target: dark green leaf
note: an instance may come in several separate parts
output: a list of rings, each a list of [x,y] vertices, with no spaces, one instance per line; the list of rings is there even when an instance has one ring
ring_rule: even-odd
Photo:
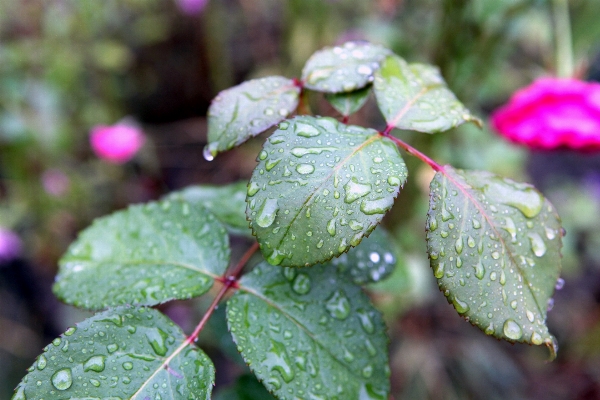
[[[561,229],[559,217],[551,204],[536,190],[530,185],[516,182],[482,171],[460,171],[446,165],[443,170],[437,173],[431,184],[430,210],[428,214],[427,231],[428,250],[432,268],[441,289],[459,313],[488,334],[499,338],[538,345],[545,344],[554,352],[555,341],[545,324],[548,305],[561,270]]]
[[[447,87],[438,69],[430,65],[418,64],[408,64],[401,58],[394,55],[386,58],[381,67],[375,74],[374,90],[379,107],[389,125],[401,129],[411,130],[429,133],[442,132],[470,121],[482,125],[480,121],[470,113]]]
[[[222,186],[202,185],[190,186],[180,191],[174,192],[167,196],[168,199],[175,199],[184,200],[193,204],[198,204],[209,210],[226,228],[230,233],[245,236],[252,236],[245,213],[246,206],[245,197],[246,199],[247,182],[242,181]]]
[[[389,372],[385,328],[380,315],[372,306],[367,297],[358,286],[336,273],[336,269],[330,265],[318,265],[308,269],[278,268],[264,263],[240,280],[240,290],[228,301],[227,316],[231,331],[239,350],[251,369],[269,390],[281,399],[312,398],[335,399],[387,399],[389,390]]]
[[[210,399],[215,373],[212,362],[202,351],[192,344],[186,342],[186,336],[172,321],[158,311],[147,308],[118,307],[98,314],[69,329],[45,348],[17,388],[14,400],[37,399],[89,399],[93,398],[116,399]]]
[[[109,306],[125,304],[153,305],[176,299],[185,299],[203,294],[212,287],[213,279],[223,274],[228,265],[230,253],[227,232],[213,215],[200,205],[179,201],[164,200],[143,205],[136,205],[94,221],[93,225],[82,232],[76,242],[72,244],[60,261],[60,266],[53,292],[67,303],[89,309],[99,309]]]
[[[341,46],[328,47],[314,53],[306,63],[302,72],[302,77],[305,87],[313,90],[330,93],[349,92],[362,88],[372,81],[374,72],[379,68],[379,64],[387,55],[392,54],[389,50],[381,46],[363,42],[348,42]]]
[[[397,257],[389,235],[382,227],[373,231],[370,236],[362,241],[358,247],[349,250],[347,254],[343,254],[337,258],[332,259],[331,264],[338,267],[339,273],[347,273],[356,284],[363,284],[377,282],[387,278],[393,271],[396,265]]]
[[[235,147],[282,121],[297,108],[299,98],[300,88],[291,80],[284,77],[273,76],[264,78],[251,80],[221,92],[212,102],[208,112],[208,144],[205,150],[205,157],[211,159],[218,153]]]
[[[359,110],[366,102],[371,92],[371,86],[369,86],[352,92],[344,93],[329,93],[325,95],[326,98],[333,107],[344,116],[349,116]]]
[[[331,118],[318,118],[303,116],[281,123],[278,130],[266,141],[258,159],[259,163],[254,171],[248,189],[248,207],[246,211],[254,233],[257,237],[264,255],[271,264],[286,266],[306,266],[326,261],[345,252],[352,246],[358,245],[364,236],[371,232],[391,207],[407,175],[406,167],[394,143],[371,129],[345,125]]]

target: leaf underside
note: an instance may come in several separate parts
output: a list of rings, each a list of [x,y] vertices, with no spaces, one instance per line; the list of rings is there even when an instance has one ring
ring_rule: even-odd
[[[330,104],[341,114],[346,117],[350,116],[362,108],[368,99],[372,89],[370,85],[367,87],[346,93],[328,93],[324,96]]]
[[[326,261],[347,251],[351,246],[355,246],[372,231],[391,207],[407,175],[406,167],[394,143],[371,129],[344,125],[331,118],[320,118],[301,116],[281,123],[278,130],[265,142],[249,184],[246,211],[251,227],[259,242],[262,252],[271,264],[286,266],[306,266]]]
[[[73,398],[86,399],[96,398],[125,399],[209,399],[214,382],[215,368],[203,351],[190,344],[183,346],[187,336],[171,321],[158,311],[147,308],[134,308],[125,306],[107,310],[90,318],[71,328],[45,348],[18,387],[13,400]],[[169,358],[168,366],[164,361]]]
[[[208,143],[206,151],[213,156],[220,152],[228,150],[259,134],[283,120],[296,109],[299,101],[300,88],[290,79],[278,76],[272,76],[264,78],[250,80],[221,92],[211,103],[208,113]]]
[[[229,262],[230,252],[227,233],[213,215],[200,205],[176,200],[163,201],[131,206],[126,210],[98,219],[88,228],[81,232],[78,239],[72,244],[59,262],[60,266],[53,290],[58,297],[69,304],[88,309],[97,309],[124,304],[154,305],[175,299],[186,299],[203,294],[211,288],[215,277],[223,274]]]
[[[305,88],[328,93],[350,92],[362,88],[373,81],[373,74],[379,68],[379,64],[387,55],[392,54],[389,50],[381,46],[365,42],[348,42],[341,46],[328,47],[314,53],[305,64],[302,73],[302,78]]]
[[[400,57],[394,55],[386,58],[381,67],[375,74],[374,90],[378,105],[388,124],[399,129],[411,130],[428,133],[435,133],[445,131],[470,121],[481,126],[481,122],[469,112],[447,87],[438,69],[433,66],[422,64],[409,64]]]
[[[335,268],[330,265],[318,265],[308,269],[280,268],[264,263],[240,280],[240,289],[227,303],[227,317],[231,332],[239,350],[251,369],[269,390],[281,399],[311,398],[336,399],[387,399],[389,388],[389,372],[385,329],[379,312],[375,310],[359,287],[337,273]]]
[[[484,171],[463,171],[444,165],[444,170],[437,173],[431,183],[430,206],[427,222],[427,240],[431,266],[440,288],[457,312],[489,335],[513,342],[523,342],[537,345],[546,344],[555,353],[555,340],[545,324],[548,305],[561,269],[561,227],[559,218],[553,206],[531,185],[515,182]]]
[[[252,237],[245,214],[247,182],[242,181],[220,186],[208,185],[197,185],[191,186],[179,191],[170,193],[166,198],[173,200],[183,200],[193,204],[198,204],[204,207],[214,215],[225,227],[229,233],[243,236]]]

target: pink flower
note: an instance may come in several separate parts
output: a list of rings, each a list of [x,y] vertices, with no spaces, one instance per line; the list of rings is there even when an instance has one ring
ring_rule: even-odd
[[[494,129],[511,141],[533,148],[550,149],[562,147],[580,150],[600,150],[600,84],[596,83],[580,81],[575,79],[541,78],[530,85],[515,92],[507,104],[495,111],[491,117],[491,124]]]
[[[142,131],[138,128],[130,125],[122,124],[116,124],[112,126],[96,126],[92,128],[90,139],[91,145],[93,150],[98,157],[112,163],[120,164],[128,161],[136,154],[145,142],[145,137]]]
[[[22,244],[20,238],[13,232],[7,229],[0,227],[0,262],[7,262],[12,260],[18,257],[21,253],[22,248]]]
[[[200,14],[208,3],[208,0],[176,0],[176,3],[179,9],[185,14],[189,15],[193,15]]]

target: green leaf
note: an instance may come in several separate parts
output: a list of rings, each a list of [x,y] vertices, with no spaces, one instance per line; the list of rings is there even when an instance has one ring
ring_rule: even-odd
[[[356,284],[362,284],[378,282],[388,277],[393,271],[396,265],[397,257],[389,235],[382,227],[373,231],[370,236],[362,241],[358,247],[348,250],[347,254],[343,254],[337,258],[332,259],[331,264],[338,267],[338,272],[348,274]]]
[[[545,344],[555,353],[555,340],[545,324],[548,305],[561,269],[561,229],[560,220],[553,206],[531,185],[515,182],[484,171],[462,171],[445,165],[443,170],[437,173],[431,184],[430,208],[427,223],[427,239],[431,265],[440,288],[459,313],[487,334],[513,342],[523,342],[537,345]]]
[[[296,109],[299,100],[300,88],[293,80],[278,76],[250,80],[221,92],[211,103],[208,113],[208,144],[205,150],[205,157],[210,160],[217,154],[237,146],[282,121]]]
[[[186,341],[186,336],[172,321],[158,311],[148,308],[117,307],[98,314],[69,329],[45,348],[17,388],[13,400],[74,398],[85,399],[97,398],[112,399],[209,399],[214,383],[215,372],[213,364],[203,351]]]
[[[190,186],[180,191],[171,193],[165,198],[173,200],[184,200],[192,204],[198,204],[209,210],[225,227],[232,234],[247,236],[252,236],[245,213],[246,206],[245,197],[246,199],[247,182],[242,181],[222,186],[204,185],[200,185]]]
[[[381,46],[365,42],[348,42],[341,46],[327,47],[313,54],[306,63],[302,72],[302,79],[305,87],[313,90],[330,93],[350,92],[363,87],[373,81],[374,72],[379,68],[379,64],[387,55],[392,54],[389,50]]]
[[[341,254],[357,244],[376,227],[392,204],[407,176],[406,168],[395,144],[389,139],[370,129],[345,125],[331,118],[318,118],[302,116],[281,123],[279,127],[265,143],[248,187],[248,206],[246,212],[264,255],[271,264],[286,266],[305,266],[326,261]]]
[[[243,277],[240,282],[240,289],[227,303],[227,316],[230,329],[239,350],[251,369],[269,390],[281,399],[309,398],[340,399],[387,399],[389,388],[389,372],[385,328],[379,312],[375,310],[362,290],[344,277],[337,274],[335,268],[329,265],[318,265],[308,269],[277,268],[263,262],[251,273]]]
[[[203,294],[212,287],[213,279],[223,274],[229,262],[230,252],[226,231],[213,215],[201,206],[183,201],[163,201],[131,206],[127,209],[99,219],[81,233],[59,262],[60,266],[53,290],[64,302],[88,309],[99,309],[109,306],[124,304],[155,305],[174,299],[185,299]]]
[[[389,125],[401,129],[411,130],[428,133],[442,132],[460,125],[466,122],[473,122],[480,126],[482,122],[475,117],[457,100],[455,96],[447,87],[438,69],[430,65],[418,64],[409,64],[401,58],[395,55],[386,58],[381,67],[375,74],[374,90],[379,107]]]
[[[367,87],[347,93],[327,93],[325,96],[329,103],[339,112],[346,117],[358,111],[366,102],[371,92],[371,86],[367,86]]]

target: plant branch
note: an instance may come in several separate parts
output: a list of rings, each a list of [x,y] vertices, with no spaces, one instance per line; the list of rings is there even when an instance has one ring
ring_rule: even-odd
[[[230,273],[225,272],[224,276],[217,280],[223,284],[223,286],[215,297],[201,320],[196,327],[192,334],[186,339],[186,343],[190,344],[195,342],[205,325],[216,309],[219,303],[223,298],[229,289],[238,287],[237,283],[238,275],[240,274],[244,267],[251,257],[259,248],[258,242],[256,242],[246,252],[235,266]]]
[[[427,164],[436,171],[443,171],[443,167],[423,153],[408,144],[400,139],[396,137],[391,135],[390,133],[393,128],[392,126],[388,126],[384,131],[379,133],[383,136],[386,137],[395,142],[396,145],[402,148],[410,154],[418,158]]]

